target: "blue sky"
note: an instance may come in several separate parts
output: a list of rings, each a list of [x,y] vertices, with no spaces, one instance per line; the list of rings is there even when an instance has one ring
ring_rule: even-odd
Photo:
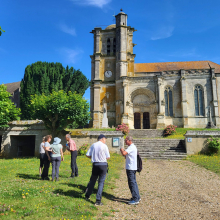
[[[57,62],[61,62],[64,66],[68,65],[80,70],[90,79],[90,72],[91,67],[90,56],[93,52],[93,37],[90,31],[95,27],[101,26],[103,28],[113,23],[114,19],[113,15],[119,13],[121,8],[128,14],[128,24],[138,30],[134,34],[134,43],[138,44],[133,48],[136,55],[135,62],[138,63],[174,61],[186,61],[209,60],[220,64],[220,18],[219,14],[220,8],[220,0],[162,0],[138,0],[134,1],[128,0],[33,0],[2,0],[0,3],[0,26],[6,31],[0,38],[0,83],[7,83],[19,81],[23,78],[25,67],[30,64],[38,61]],[[89,89],[84,96],[89,100]]]

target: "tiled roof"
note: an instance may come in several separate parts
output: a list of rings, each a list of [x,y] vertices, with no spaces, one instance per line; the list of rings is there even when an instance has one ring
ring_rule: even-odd
[[[186,70],[191,69],[206,69],[215,68],[215,73],[220,73],[220,65],[215,63],[211,61],[187,61],[185,62],[171,62],[153,63],[137,63],[136,62],[134,71],[137,72],[157,72],[168,71],[184,69]]]
[[[20,80],[19,82],[9,83],[3,85],[7,86],[7,91],[12,94],[13,92],[19,88],[20,88]]]

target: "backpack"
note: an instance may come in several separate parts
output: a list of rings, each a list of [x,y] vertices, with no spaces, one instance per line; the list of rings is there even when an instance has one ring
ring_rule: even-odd
[[[142,160],[139,154],[139,152],[137,152],[137,172],[139,172],[139,175],[142,170]]]

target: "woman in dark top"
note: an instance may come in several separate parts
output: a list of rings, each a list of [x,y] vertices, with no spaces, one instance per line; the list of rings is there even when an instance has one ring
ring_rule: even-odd
[[[52,136],[51,135],[47,135],[45,138],[45,142],[44,146],[45,150],[44,161],[44,165],[43,172],[41,176],[42,180],[50,180],[48,176],[49,169],[50,165],[51,157],[51,149],[50,151],[48,147],[50,147],[50,143],[52,139]],[[48,150],[45,149],[48,148]]]

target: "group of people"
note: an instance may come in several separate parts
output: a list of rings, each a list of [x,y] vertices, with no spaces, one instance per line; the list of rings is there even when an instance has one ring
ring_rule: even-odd
[[[89,200],[94,188],[95,184],[98,178],[98,190],[96,195],[96,199],[95,206],[103,205],[101,201],[104,184],[108,170],[108,165],[107,160],[110,160],[110,155],[109,150],[106,144],[106,137],[102,134],[98,136],[98,140],[96,143],[92,144],[88,151],[87,150],[86,156],[91,159],[93,165],[92,169],[92,173],[88,184],[85,191],[85,199]],[[48,135],[42,139],[43,141],[40,146],[40,168],[39,170],[41,178],[45,180],[49,180],[48,173],[50,162],[52,163],[52,180],[55,180],[55,173],[57,182],[59,179],[59,168],[62,160],[64,162],[63,151],[63,147],[60,143],[62,139],[55,137],[52,146],[50,143],[52,139],[52,135]],[[126,150],[122,148],[120,149],[121,153],[126,159],[126,172],[128,181],[128,185],[132,195],[132,197],[128,203],[130,205],[137,205],[141,200],[136,179],[137,163],[137,147],[133,144],[133,140],[131,136],[127,136],[125,140],[125,144],[129,147]],[[69,176],[73,178],[78,176],[78,169],[76,161],[77,155],[77,149],[76,145],[74,141],[68,133],[66,137],[67,142],[66,147],[71,153],[71,170],[72,168],[71,176]]]
[[[54,181],[56,175],[56,181],[59,181],[59,168],[62,160],[63,162],[64,160],[63,151],[63,147],[60,143],[61,139],[57,137],[55,137],[52,145],[50,145],[51,139],[52,141],[52,135],[48,135],[44,137],[40,146],[40,161],[39,176],[40,176],[42,180],[50,180],[48,175],[50,164],[51,162],[52,164],[52,181]],[[71,170],[72,168],[71,176],[69,176],[73,178],[78,176],[78,168],[76,162],[77,154],[77,150],[75,142],[70,138],[72,137],[68,134],[67,133],[66,138],[67,142],[66,147],[71,153]]]

